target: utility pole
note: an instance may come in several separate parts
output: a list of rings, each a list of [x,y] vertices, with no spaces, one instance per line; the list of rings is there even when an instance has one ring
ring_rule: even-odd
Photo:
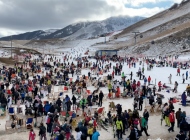
[[[12,57],[12,35],[11,37],[11,59]]]
[[[135,46],[136,44],[136,38],[138,33],[141,33],[137,31],[135,31],[131,33],[135,33]]]

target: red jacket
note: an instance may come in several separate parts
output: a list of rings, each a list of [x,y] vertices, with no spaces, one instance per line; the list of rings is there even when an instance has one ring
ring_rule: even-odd
[[[137,84],[137,86],[140,86],[140,81],[138,81]]]
[[[169,116],[170,122],[175,122],[175,117],[173,112],[171,112]]]
[[[180,72],[180,69],[178,67],[177,72]]]
[[[148,81],[151,81],[151,77],[148,77]]]
[[[160,83],[159,81],[158,86],[161,86],[161,82]]]

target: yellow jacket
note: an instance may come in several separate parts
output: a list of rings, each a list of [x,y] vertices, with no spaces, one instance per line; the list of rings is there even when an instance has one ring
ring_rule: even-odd
[[[127,81],[127,85],[129,85],[130,81]]]
[[[93,135],[93,127],[91,128],[89,128],[88,131],[88,135]]]
[[[117,129],[119,130],[123,130],[123,125],[122,121],[117,120],[116,123]]]
[[[48,79],[48,85],[52,84],[51,83],[50,79],[49,81]]]

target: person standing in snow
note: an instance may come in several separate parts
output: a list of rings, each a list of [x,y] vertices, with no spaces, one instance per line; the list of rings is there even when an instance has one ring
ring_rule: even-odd
[[[97,132],[95,127],[93,130],[92,140],[98,140],[98,138],[100,135],[98,131]]]
[[[170,84],[173,83],[171,81],[172,75],[170,74],[169,78],[168,76]]]
[[[7,108],[10,108],[12,104],[12,98],[9,94],[8,97],[7,104]]]
[[[146,87],[147,80],[146,76],[144,79],[144,84]]]
[[[170,131],[174,132],[174,128],[175,120],[174,112],[176,111],[172,110],[169,116],[169,121],[170,119],[171,126],[168,130],[170,133]]]
[[[184,91],[181,97],[182,99],[182,105],[185,106],[186,106],[186,100],[187,96],[186,95]]]
[[[178,77],[178,73],[180,77],[180,69],[178,67],[177,71],[177,75]]]
[[[188,78],[188,71],[186,71],[186,81]]]
[[[146,136],[150,136],[147,132],[147,127],[146,129],[147,125],[147,122],[144,116],[143,118],[142,116],[141,121],[141,133],[144,131],[146,135]]]
[[[148,85],[150,85],[151,77],[149,75],[148,80]]]
[[[184,74],[182,74],[182,77],[183,83],[184,85],[185,79]]]

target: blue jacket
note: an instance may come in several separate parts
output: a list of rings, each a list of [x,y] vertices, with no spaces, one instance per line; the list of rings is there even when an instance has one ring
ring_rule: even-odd
[[[69,97],[65,97],[66,102],[69,100],[71,99]]]
[[[92,140],[98,140],[98,136],[100,136],[99,132],[95,131],[97,132],[94,132],[92,136]]]
[[[76,114],[74,113],[72,113],[72,118],[76,118]]]
[[[144,80],[145,84],[147,81],[146,77]]]
[[[188,72],[186,72],[186,76],[188,76]]]
[[[44,108],[45,108],[45,111],[48,112],[50,107],[52,106],[48,103],[47,103]]]
[[[27,93],[21,93],[21,97],[25,97],[25,94]]]
[[[180,124],[180,130],[184,131],[188,131],[189,129],[188,128],[188,124],[184,119]]]
[[[125,119],[126,117],[128,121],[129,119],[130,118],[128,113],[126,113]]]

